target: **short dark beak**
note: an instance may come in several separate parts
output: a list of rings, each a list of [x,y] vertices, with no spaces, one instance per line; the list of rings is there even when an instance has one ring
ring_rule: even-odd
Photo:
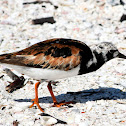
[[[126,56],[120,53],[119,53],[117,57],[126,59]]]

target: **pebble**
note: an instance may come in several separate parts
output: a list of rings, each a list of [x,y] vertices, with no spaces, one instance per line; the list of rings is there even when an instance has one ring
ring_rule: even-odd
[[[109,3],[111,5],[116,6],[114,5],[119,5],[120,4],[120,0],[106,0],[108,4]]]
[[[126,111],[126,105],[124,104],[119,104],[116,106],[122,110]]]
[[[100,126],[104,125],[117,126],[126,126],[126,61],[118,58],[112,60],[105,64],[98,70],[94,72],[88,74],[70,78],[59,80],[60,81],[57,86],[53,86],[54,92],[59,102],[61,98],[67,100],[74,100],[78,103],[72,105],[72,108],[66,107],[63,106],[61,109],[49,106],[52,104],[52,100],[48,91],[46,82],[40,85],[39,90],[40,106],[45,109],[45,112],[48,112],[53,117],[43,117],[39,115],[41,113],[39,109],[35,107],[31,108],[27,108],[32,104],[30,99],[33,99],[35,95],[34,92],[34,84],[28,82],[22,89],[17,90],[10,94],[6,92],[5,88],[11,80],[2,70],[3,66],[1,67],[0,74],[0,90],[0,126],[9,126],[13,124],[13,121],[17,120],[21,126],[43,126],[48,125],[61,126],[59,125],[68,126]],[[0,54],[12,52],[23,49],[36,43],[44,40],[57,37],[58,38],[70,38],[79,40],[84,41],[87,45],[91,46],[94,44],[99,43],[103,41],[111,42],[117,46],[122,53],[126,55],[126,43],[125,39],[126,29],[126,24],[125,20],[120,22],[121,17],[126,14],[125,12],[126,8],[126,0],[68,0],[70,1],[62,0],[63,1],[55,0],[51,0],[52,4],[48,3],[38,4],[31,4],[23,5],[23,3],[28,2],[33,2],[33,0],[24,0],[20,1],[6,0],[2,0],[0,3],[1,6],[0,11]],[[46,17],[54,17],[56,22],[53,24],[45,23],[42,25],[33,25],[32,22],[33,19],[45,18]],[[57,123],[57,119],[61,120],[68,123],[66,124]],[[78,94],[65,94],[68,92],[81,92]],[[36,81],[32,79],[25,76],[31,82],[35,83]],[[15,74],[21,76],[21,74],[14,71]],[[54,5],[59,6],[56,10]]]
[[[41,124],[45,126],[49,126],[53,125],[57,123],[57,120],[55,118],[46,116],[43,116],[41,122]]]
[[[84,122],[79,123],[79,126],[89,126],[87,122],[86,121]]]
[[[116,109],[112,107],[110,108],[108,108],[105,113],[108,114],[113,114],[117,113]]]

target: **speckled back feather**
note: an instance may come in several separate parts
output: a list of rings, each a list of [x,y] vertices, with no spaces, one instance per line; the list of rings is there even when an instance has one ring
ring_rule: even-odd
[[[66,70],[64,71],[70,70],[73,68],[77,67],[80,63],[82,59],[82,56],[85,52],[85,55],[87,55],[86,51],[90,51],[89,47],[83,43],[79,41],[75,40],[67,39],[51,39],[49,40],[48,40],[38,43],[18,52],[7,54],[0,56],[0,60],[3,56],[3,60],[0,61],[1,62],[18,65],[25,66],[33,67],[37,67],[45,69],[55,69]],[[86,58],[87,61],[90,57],[88,58],[86,56],[83,60]]]

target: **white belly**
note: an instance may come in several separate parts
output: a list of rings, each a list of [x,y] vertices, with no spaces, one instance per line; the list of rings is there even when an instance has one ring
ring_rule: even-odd
[[[38,80],[45,79],[50,80],[54,80],[64,78],[75,76],[78,74],[80,67],[81,66],[77,66],[77,67],[72,69],[72,70],[67,71],[59,70],[55,70],[47,69],[37,68],[27,67],[14,65],[2,63],[0,63],[0,64],[5,66],[9,68],[12,68],[20,73],[24,74],[34,79]]]

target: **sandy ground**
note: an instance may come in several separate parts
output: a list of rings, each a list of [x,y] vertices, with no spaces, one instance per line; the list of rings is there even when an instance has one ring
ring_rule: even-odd
[[[0,126],[18,126],[46,126],[48,125],[61,126],[125,126],[126,124],[126,60],[120,59],[114,59],[104,64],[98,71],[79,76],[63,79],[58,81],[57,85],[53,87],[54,92],[58,101],[63,101],[61,100],[69,101],[73,100],[77,103],[70,106],[64,106],[60,108],[51,107],[52,103],[52,100],[48,91],[46,82],[42,83],[39,88],[39,100],[40,104],[45,110],[45,114],[41,114],[40,110],[35,107],[31,108],[27,107],[31,105],[31,101],[34,97],[34,83],[37,81],[24,75],[26,79],[25,83],[26,85],[22,88],[17,90],[12,93],[8,93],[4,88],[12,81],[3,70],[3,66],[0,67]],[[25,48],[31,45],[44,40],[52,38],[70,38],[80,40],[84,42],[90,46],[90,45],[105,41],[111,42],[116,45],[120,52],[126,55],[126,21],[119,21],[124,13],[125,15],[126,7],[125,1],[112,0],[68,0],[52,0],[49,2],[40,2],[35,4],[32,0],[0,0],[0,54],[17,51]],[[49,23],[45,23],[41,25],[36,25],[32,24],[32,20],[46,17],[53,17],[55,21],[53,24]],[[20,74],[13,70],[16,74],[20,76]],[[47,113],[50,116],[46,116]]]

